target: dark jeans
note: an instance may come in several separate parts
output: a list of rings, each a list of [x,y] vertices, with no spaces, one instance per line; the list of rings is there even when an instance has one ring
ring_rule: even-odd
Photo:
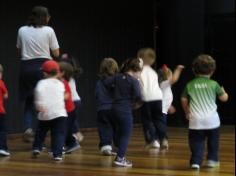
[[[39,59],[34,59],[25,61],[21,61],[20,71],[19,86],[20,101],[24,104],[25,108],[24,109],[24,127],[25,129],[29,128],[33,128],[33,120],[35,116],[36,112],[34,106],[34,89],[38,81],[42,79],[44,76],[43,77],[43,72],[41,71],[41,67],[44,62],[48,60],[49,59],[37,58]]]
[[[63,155],[62,154],[63,148],[65,141],[66,117],[60,117],[55,119],[47,121],[40,121],[38,122],[38,126],[35,135],[35,140],[33,146],[33,150],[42,150],[43,144],[46,137],[48,131],[50,130],[51,132],[51,149],[54,157]]]
[[[143,127],[144,135],[146,143],[150,143],[154,141],[155,140],[159,140],[161,141],[167,136],[166,133],[167,128],[166,123],[166,118],[163,118],[162,107],[162,101],[154,101],[150,102],[145,102],[141,108],[141,119]]]
[[[192,155],[191,154],[190,164],[197,164],[201,165],[203,160],[204,151],[206,139],[207,141],[207,146],[208,150],[207,159],[208,160],[218,161],[219,140],[219,128],[215,128],[217,129],[207,130],[189,130],[189,144]]]
[[[71,147],[76,144],[76,140],[73,136],[73,127],[76,122],[76,112],[75,110],[71,112],[68,112],[68,118],[66,118],[66,133],[65,144],[67,147]]]
[[[7,135],[5,121],[5,116],[4,114],[0,114],[0,150],[8,150],[7,143]]]
[[[81,105],[81,101],[74,101],[75,107],[76,117],[75,122],[72,127],[73,133],[74,134],[80,131],[79,124],[79,120],[78,122],[79,118],[79,113]]]
[[[99,146],[100,148],[107,145],[112,145],[113,141],[114,143],[114,145],[117,146],[116,131],[117,130],[116,125],[117,127],[116,123],[115,118],[112,112],[112,110],[101,110],[97,112],[97,120],[98,130],[100,141]]]
[[[117,156],[121,158],[123,158],[124,157],[127,150],[130,137],[132,132],[133,124],[133,115],[131,110],[129,111],[123,111],[116,109],[114,109],[112,113],[113,113],[117,127],[117,143],[118,147]]]

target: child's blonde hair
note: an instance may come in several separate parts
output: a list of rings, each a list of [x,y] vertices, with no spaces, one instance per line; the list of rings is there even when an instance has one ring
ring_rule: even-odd
[[[156,54],[154,50],[155,49],[149,48],[143,48],[139,50],[137,54],[137,57],[142,59],[144,63],[145,64],[149,65],[153,65],[155,63],[156,59]]]
[[[4,70],[2,65],[0,63],[0,73],[4,72],[2,71]]]
[[[99,76],[102,78],[106,78],[110,76],[112,76],[119,72],[119,68],[117,63],[115,59],[111,58],[104,58],[101,63],[100,65]]]
[[[213,73],[216,69],[216,63],[214,59],[209,55],[205,54],[202,54],[200,55],[196,58],[194,60],[192,64],[192,67],[194,74],[199,75],[209,75]]]

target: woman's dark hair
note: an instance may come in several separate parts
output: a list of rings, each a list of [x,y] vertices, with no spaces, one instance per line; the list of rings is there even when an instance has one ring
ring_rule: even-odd
[[[73,66],[72,65],[66,62],[61,61],[60,63],[59,61],[60,71],[65,73],[64,74],[63,76],[65,80],[69,81],[73,76],[73,71],[74,73]]]
[[[48,25],[48,17],[50,17],[50,16],[49,12],[47,8],[42,6],[36,6],[32,9],[31,14],[28,19],[27,24],[28,26],[39,27]]]
[[[71,55],[67,53],[65,53],[60,57],[60,61],[66,62],[72,65],[73,69],[73,77],[76,79],[80,78],[79,77],[83,72],[83,70],[79,63],[77,59]]]
[[[104,58],[101,63],[100,65],[99,76],[99,77],[103,79],[104,78],[108,78],[106,77],[112,76],[119,72],[119,68],[117,62],[116,63],[115,59],[111,58]]]
[[[141,68],[142,63],[141,63],[140,59],[136,58],[132,58],[128,59],[122,64],[121,69],[121,73],[125,73],[129,71],[132,71],[137,72],[142,70],[142,66]]]
[[[205,54],[201,54],[203,55],[200,55],[196,58],[194,60],[192,64],[192,67],[194,74],[199,75],[209,75],[213,73],[216,69],[216,63],[214,59],[209,55]]]

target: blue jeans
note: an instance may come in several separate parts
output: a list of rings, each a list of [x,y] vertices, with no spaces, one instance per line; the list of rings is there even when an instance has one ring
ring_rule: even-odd
[[[201,165],[203,160],[204,151],[206,139],[207,141],[207,146],[208,150],[207,159],[208,160],[218,161],[219,140],[219,128],[215,128],[217,129],[207,130],[189,130],[189,144],[192,155],[191,154],[190,164],[197,164]]]
[[[5,121],[5,116],[4,114],[0,114],[0,150],[8,150],[7,143],[7,135]]]
[[[107,145],[112,145],[113,141],[114,143],[114,145],[117,146],[116,131],[117,130],[116,125],[115,119],[113,115],[112,110],[101,110],[97,112],[97,120],[98,130],[100,141],[99,146],[100,148]]]
[[[113,113],[113,118],[115,118],[115,122],[117,126],[117,143],[118,147],[117,156],[121,158],[123,158],[124,157],[127,150],[130,137],[132,132],[133,124],[133,115],[131,110],[129,111],[122,111],[118,109],[113,109],[112,115]]]
[[[33,150],[42,150],[43,144],[46,137],[48,131],[50,130],[51,132],[51,146],[52,152],[54,157],[61,156],[63,151],[63,147],[65,142],[66,122],[66,117],[59,117],[57,118],[52,120],[46,121],[40,121],[38,122],[38,126],[35,135],[35,140],[33,146]]]
[[[80,100],[78,101],[74,101],[75,106],[75,110],[76,116],[75,122],[72,127],[73,134],[74,134],[80,131],[79,127],[78,116],[79,118],[79,113],[81,105],[81,101]]]
[[[68,117],[66,119],[66,132],[65,145],[68,147],[73,147],[74,144],[76,144],[76,140],[73,136],[73,127],[76,122],[76,112],[75,110],[71,112],[68,112]]]
[[[154,140],[158,140],[162,141],[167,136],[166,133],[167,129],[166,122],[166,118],[163,118],[162,107],[162,102],[161,100],[159,101],[145,102],[141,108],[141,119],[143,127],[144,135],[146,143],[150,143],[154,141]]]
[[[35,119],[37,113],[36,112],[34,103],[33,96],[29,96],[29,98],[28,96],[25,103],[24,112],[24,128],[25,130],[29,128],[32,128],[32,130],[34,125],[33,120],[34,119]]]

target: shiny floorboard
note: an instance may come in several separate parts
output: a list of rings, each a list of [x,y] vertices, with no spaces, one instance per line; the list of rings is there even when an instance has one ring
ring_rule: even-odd
[[[211,169],[203,166],[200,171],[194,171],[189,168],[189,159],[190,155],[187,138],[187,129],[181,128],[169,128],[169,141],[170,145],[169,150],[145,150],[142,129],[137,126],[134,130],[127,154],[127,158],[133,161],[133,168],[122,168],[112,167],[113,156],[101,156],[98,150],[98,136],[96,131],[84,131],[85,139],[80,150],[70,155],[66,155],[63,162],[55,163],[45,151],[38,159],[31,159],[31,145],[23,143],[20,138],[13,138],[9,139],[9,146],[11,150],[11,157],[7,158],[0,157],[0,176],[132,176],[137,175],[144,176],[153,175],[184,176],[231,176],[235,175],[235,126],[226,126],[221,128],[220,157],[221,165],[219,168]]]

